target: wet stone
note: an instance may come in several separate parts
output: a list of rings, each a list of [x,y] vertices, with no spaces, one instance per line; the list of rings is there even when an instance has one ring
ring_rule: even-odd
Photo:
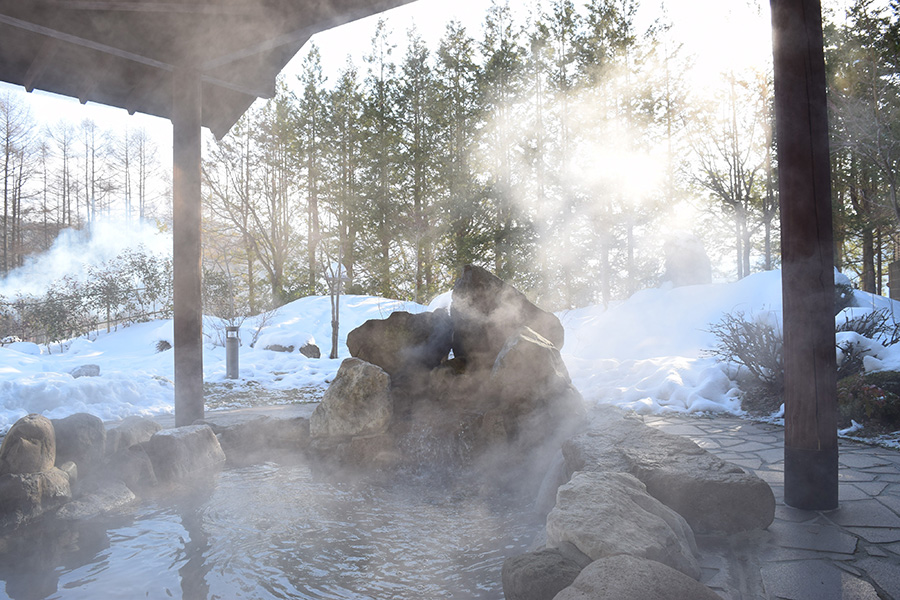
[[[768,529],[773,535],[773,542],[783,547],[847,554],[852,554],[856,551],[857,539],[840,531],[837,527],[825,525],[818,523],[799,523],[775,522]]]
[[[776,520],[783,520],[793,522],[806,522],[814,520],[819,517],[817,513],[787,506],[783,504],[779,504],[776,508]]]
[[[846,469],[839,470],[838,478],[840,483],[847,482],[862,482],[873,481],[876,479],[876,475],[863,472]]]
[[[784,458],[784,452],[783,448],[771,448],[763,450],[754,453],[765,462],[770,464],[782,462]]]
[[[864,469],[877,467],[888,466],[892,464],[892,462],[873,456],[855,453],[849,454],[845,453],[839,455],[839,464],[856,469]]]
[[[869,558],[858,561],[858,564],[879,587],[891,598],[900,598],[900,571],[895,563],[890,562],[873,558]]]
[[[862,500],[867,500],[871,496],[852,484],[845,484],[840,486],[839,487],[839,502]]]
[[[842,570],[825,560],[810,560],[806,561],[783,562],[765,565],[762,569],[762,574],[768,596],[789,600],[839,600],[849,598],[860,600],[877,600],[879,596],[871,584]]]
[[[887,543],[900,542],[900,530],[893,528],[871,527],[849,527],[848,530],[852,533],[871,543],[882,544]]]
[[[877,499],[878,503],[879,502],[900,516],[900,497],[894,495],[888,494],[881,494]]]
[[[871,527],[900,528],[900,517],[877,501],[871,500],[851,501],[842,503],[838,509],[828,513],[828,519],[842,526]]]
[[[859,482],[852,485],[861,490],[870,496],[877,496],[883,492],[887,486],[887,483],[883,482]]]

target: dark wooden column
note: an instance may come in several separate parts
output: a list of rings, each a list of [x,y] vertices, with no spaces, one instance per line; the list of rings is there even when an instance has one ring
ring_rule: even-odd
[[[202,358],[201,246],[201,76],[196,70],[184,68],[176,71],[174,75],[172,116],[174,169],[173,180],[174,328],[175,394],[175,410],[176,426],[188,425],[204,416]]]
[[[774,50],[775,106],[782,236],[785,391],[785,501],[788,505],[808,510],[826,510],[838,507],[838,472],[836,380],[834,322],[834,279],[830,171],[821,8],[819,0],[771,0]]]

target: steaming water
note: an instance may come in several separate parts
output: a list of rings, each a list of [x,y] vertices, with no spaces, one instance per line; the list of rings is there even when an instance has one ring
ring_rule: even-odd
[[[133,513],[62,526],[26,529],[0,542],[0,575],[9,598],[134,598],[371,599],[503,598],[499,572],[504,558],[524,552],[541,527],[528,502],[507,497],[487,498],[428,480],[381,483],[329,483],[313,476],[305,465],[279,466],[268,463],[224,471],[204,492],[181,493],[177,498],[144,502]]]

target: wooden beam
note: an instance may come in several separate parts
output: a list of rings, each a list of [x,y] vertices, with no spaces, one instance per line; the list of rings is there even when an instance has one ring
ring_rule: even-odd
[[[71,10],[163,13],[222,15],[258,15],[260,10],[259,3],[231,4],[170,2],[106,0],[42,0],[41,4],[61,9]]]
[[[58,40],[50,38],[45,40],[41,46],[37,54],[32,61],[27,70],[24,78],[23,85],[27,92],[31,93],[37,85],[35,85],[55,57],[59,46]]]
[[[145,65],[173,72],[175,66],[137,54],[60,31],[31,22],[0,14],[0,23],[58,40],[91,49]]]
[[[204,416],[202,342],[201,252],[201,123],[202,119],[201,76],[195,69],[181,68],[175,71],[173,82],[173,104],[172,108],[174,169],[173,176],[173,227],[175,414],[176,426],[188,425]]]
[[[834,270],[832,238],[831,189],[823,40],[820,0],[771,0],[772,15],[776,128],[782,237],[785,394],[785,503],[796,508],[812,510],[835,509],[838,505],[838,464],[835,336],[834,331]]]

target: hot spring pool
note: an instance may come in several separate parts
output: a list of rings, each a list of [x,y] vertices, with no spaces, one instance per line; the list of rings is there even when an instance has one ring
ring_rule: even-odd
[[[107,599],[111,598],[274,599],[503,599],[499,572],[505,558],[524,552],[544,524],[531,512],[531,501],[503,496],[483,497],[425,477],[389,482],[330,483],[313,476],[307,466],[266,464],[224,470],[201,491],[181,492],[170,498],[144,500],[127,513],[70,524],[43,524],[22,529],[0,540],[0,575],[7,598]]]

